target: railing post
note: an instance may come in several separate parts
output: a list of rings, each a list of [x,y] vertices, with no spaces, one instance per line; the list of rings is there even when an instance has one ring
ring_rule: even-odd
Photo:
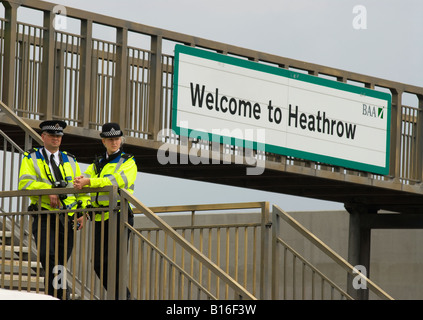
[[[86,129],[89,129],[89,118],[91,95],[91,76],[92,42],[92,26],[93,24],[91,20],[81,20],[81,36],[80,71],[79,92],[80,92],[78,104],[79,108],[78,113],[79,118],[81,121],[80,126]]]
[[[52,119],[53,117],[54,86],[54,62],[55,54],[54,47],[55,49],[54,34],[55,34],[54,27],[54,18],[55,14],[51,11],[44,11],[44,25],[42,41],[43,52],[42,61],[40,81],[42,84],[40,87],[40,110],[43,114],[41,119]]]
[[[126,116],[126,112],[127,108],[126,103],[127,72],[127,63],[128,59],[127,46],[128,30],[125,28],[118,28],[117,31],[116,56],[116,64],[113,87],[113,95],[112,100],[113,104],[112,109],[112,121],[119,123],[122,129],[125,130],[127,121]]]
[[[392,91],[391,122],[390,127],[391,127],[390,142],[390,176],[396,180],[400,179],[401,165],[401,137],[402,115],[402,91],[394,89]]]
[[[128,282],[127,266],[127,262],[128,254],[127,256],[128,240],[128,229],[125,224],[128,222],[128,208],[129,204],[126,198],[121,197],[121,205],[119,219],[119,247],[119,257],[117,257],[119,260],[119,272],[118,276],[119,282],[118,292],[119,296],[119,300],[126,300],[127,296],[127,292],[126,290]]]
[[[162,69],[161,65],[162,57],[162,36],[152,36],[151,41],[151,51],[152,51],[150,59],[150,82],[149,105],[148,132],[152,135],[151,139],[155,140],[160,130],[161,99],[162,75]]]
[[[7,1],[2,1],[5,8],[5,15],[6,23],[5,21],[4,40],[4,50],[3,73],[3,82],[2,80],[3,88],[2,101],[11,108],[15,108],[14,102],[15,88],[15,60],[16,52],[17,30],[17,11],[19,4]]]
[[[117,225],[117,201],[118,197],[117,192],[118,188],[114,185],[109,193],[109,223],[108,227],[109,227],[107,238],[108,240],[108,247],[107,286],[107,300],[116,300],[116,261],[117,263],[116,251],[117,235],[116,237]]]
[[[271,272],[271,277],[270,281],[271,285],[271,300],[279,300],[279,273],[277,267],[279,263],[280,258],[278,245],[277,238],[280,233],[280,220],[279,216],[276,212],[276,210],[272,210],[272,249]]]
[[[350,214],[349,225],[348,259],[349,263],[353,266],[361,265],[365,267],[367,272],[366,276],[369,277],[370,267],[370,257],[371,235],[371,229],[368,225],[364,225],[361,220],[362,215],[371,214],[371,209],[363,206],[345,205],[345,207]],[[348,273],[347,280],[347,293],[355,299],[362,300],[369,300],[369,289],[365,288],[354,288],[353,283],[354,275]]]
[[[269,251],[270,247],[269,244],[271,237],[270,231],[271,225],[270,217],[269,202],[264,202],[262,205],[261,230],[261,256],[260,279],[260,299],[264,300],[268,298],[269,294],[269,289],[267,285],[269,282],[269,270],[271,263],[270,264]]]
[[[423,95],[418,95],[418,112],[416,130],[417,130],[416,137],[417,141],[416,142],[417,149],[416,166],[416,177],[419,182],[423,182],[423,167],[422,169],[423,163],[422,165],[423,159],[423,127],[422,129],[423,123]]]

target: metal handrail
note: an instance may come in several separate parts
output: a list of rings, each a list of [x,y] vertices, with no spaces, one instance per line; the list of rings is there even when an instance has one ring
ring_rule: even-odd
[[[293,256],[297,258],[305,265],[309,267],[312,271],[318,275],[328,283],[331,287],[335,289],[343,296],[349,300],[350,300],[354,299],[346,292],[330,279],[325,275],[311,263],[293,248],[285,241],[281,238],[277,236],[276,238],[276,242],[279,243],[285,248],[289,251],[290,251]],[[273,285],[276,282],[272,281]]]
[[[319,249],[350,274],[352,275],[359,276],[362,280],[366,282],[369,289],[381,299],[393,300],[393,297],[392,297],[377,285],[363,274],[357,270],[352,265],[333,250],[323,242],[287,213],[276,205],[273,205],[273,213],[279,217],[280,217]]]
[[[236,292],[239,298],[246,299],[256,300],[256,298],[212,261],[196,248],[192,245],[160,217],[142,203],[127,191],[121,188],[120,193],[121,197],[129,202],[137,208],[142,213],[158,226],[177,243],[184,249],[197,259],[200,262],[207,267],[232,289]]]
[[[160,258],[164,260],[181,274],[185,277],[191,282],[195,284],[199,289],[200,290],[204,292],[209,299],[217,300],[217,297],[215,296],[206,288],[193,277],[177,264],[167,255],[155,245],[148,239],[142,235],[139,231],[132,227],[130,224],[126,223],[126,227],[137,237],[147,244],[150,247],[160,255]]]
[[[8,116],[10,118],[23,130],[25,131],[25,133],[30,135],[32,139],[34,139],[39,145],[43,145],[43,142],[40,135],[31,127],[20,117],[15,114],[12,109],[11,109],[4,103],[0,100],[0,109],[5,112]]]

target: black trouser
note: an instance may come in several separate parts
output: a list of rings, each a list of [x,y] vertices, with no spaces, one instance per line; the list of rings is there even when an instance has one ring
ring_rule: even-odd
[[[53,282],[56,276],[61,278],[55,280],[57,292],[57,297],[61,299],[65,296],[66,298],[66,287],[65,276],[67,271],[63,268],[64,264],[65,241],[64,214],[60,214],[61,216],[58,222],[58,260],[57,264],[58,268],[54,269],[56,265],[55,261],[56,239],[56,214],[44,214],[40,215],[34,216],[32,227],[32,231],[37,247],[38,245],[38,232],[40,232],[40,241],[38,254],[40,257],[40,261],[44,270],[47,270],[46,262],[47,254],[49,259],[48,264],[48,282],[45,286],[49,295],[54,296],[54,286]],[[67,243],[66,262],[71,255],[73,248],[73,242],[72,217],[68,217],[67,230]],[[47,216],[50,216],[50,222],[49,231],[47,228]],[[47,253],[47,236],[49,239],[49,247]],[[38,229],[38,221],[41,220],[40,229]],[[47,210],[49,209],[42,208],[42,210]]]
[[[101,272],[101,263],[103,263],[103,286],[107,291],[108,250],[108,240],[109,224],[109,220],[105,220],[104,223],[103,244],[101,241],[101,221],[95,221],[95,246],[94,269],[98,277],[100,278]],[[119,255],[120,249],[119,242],[120,232],[119,227],[121,216],[122,215],[118,214],[118,220],[116,234],[116,278],[115,297],[116,301],[118,298],[119,276]],[[134,222],[133,215],[128,215],[128,222],[132,227]],[[103,254],[103,261],[101,261],[101,248],[102,244],[104,249]],[[129,295],[129,291],[127,289],[127,296]],[[128,239],[129,237],[129,231],[128,233]]]

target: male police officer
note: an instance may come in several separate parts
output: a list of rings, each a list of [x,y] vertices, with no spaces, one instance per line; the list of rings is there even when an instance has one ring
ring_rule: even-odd
[[[30,211],[43,210],[74,209],[86,206],[89,196],[85,194],[72,194],[74,177],[81,175],[81,170],[74,156],[68,153],[59,150],[62,141],[63,131],[66,127],[66,122],[57,120],[41,122],[40,126],[42,133],[43,147],[32,149],[25,153],[21,164],[19,178],[19,190],[33,190],[57,188],[69,188],[69,194],[63,195],[42,195],[40,204],[40,196],[31,196]],[[40,260],[46,273],[45,285],[49,295],[54,295],[56,289],[63,289],[56,292],[59,298],[65,297],[69,298],[69,294],[66,290],[66,282],[57,280],[54,282],[55,272],[62,273],[67,271],[63,269],[64,261],[69,260],[73,247],[73,212],[69,212],[67,220],[61,212],[57,218],[57,214],[41,214],[34,217],[32,230],[34,239],[39,246],[39,252]],[[58,247],[58,260],[56,268],[55,252]],[[58,227],[58,241],[56,244],[56,227]],[[67,249],[65,258],[65,236],[67,240]],[[77,218],[80,225],[83,221],[83,217]]]

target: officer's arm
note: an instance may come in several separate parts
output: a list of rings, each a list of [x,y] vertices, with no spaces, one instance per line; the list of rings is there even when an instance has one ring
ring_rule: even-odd
[[[107,186],[115,185],[119,187],[119,188],[123,188],[127,189],[134,185],[137,173],[137,167],[134,159],[130,158],[123,163],[120,167],[119,170],[112,175],[109,175],[102,178],[90,178],[90,186],[93,188],[99,188]]]
[[[40,180],[37,176],[31,159],[26,154],[23,159],[21,165],[19,176],[19,180],[18,189],[21,190],[29,190],[48,189],[52,188],[51,182],[47,181]]]

